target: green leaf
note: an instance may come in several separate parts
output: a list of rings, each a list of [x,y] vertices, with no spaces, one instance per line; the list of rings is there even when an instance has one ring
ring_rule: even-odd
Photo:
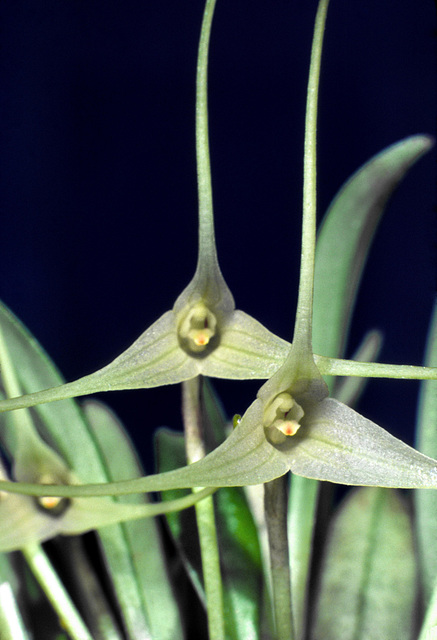
[[[418,546],[421,569],[421,578],[426,604],[430,601],[433,592],[437,587],[437,493],[433,491],[421,491],[415,492],[414,497],[416,509],[416,519]],[[437,457],[437,381],[427,381],[421,383],[416,433],[417,447],[423,453],[433,457]],[[428,335],[425,359],[425,364],[432,366],[437,366],[437,304],[435,304]]]
[[[312,640],[376,640],[382,639],[411,640],[415,609],[416,590],[414,549],[412,529],[407,507],[395,491],[367,488],[353,491],[345,500],[333,522],[329,533],[322,570],[315,616],[315,623],[311,635]]]
[[[227,637],[237,640],[256,639],[261,637],[261,616],[263,608],[263,576],[260,552],[256,528],[242,489],[234,488],[223,488],[216,495],[217,531],[219,543],[224,591],[225,619],[225,626],[227,633]]]
[[[174,598],[170,584],[158,526],[154,519],[148,518],[100,529],[98,535],[103,547],[104,556],[117,598],[126,629],[132,638],[146,637],[148,633],[158,640],[170,640],[182,638],[182,627],[178,608]],[[85,414],[94,435],[109,480],[114,481],[142,476],[142,470],[131,443],[117,418],[105,405],[94,401],[87,401],[84,405]],[[117,499],[126,504],[143,504],[147,499],[143,496],[125,496]]]
[[[181,561],[190,580],[202,604],[206,606],[202,577],[200,550],[199,546],[195,514],[191,509],[183,512],[174,512],[166,515],[167,522]],[[186,462],[184,438],[181,433],[164,428],[160,428],[155,434],[156,466],[159,472],[164,472],[183,467]],[[163,502],[174,499],[181,495],[186,495],[190,493],[189,489],[180,490],[174,489],[162,493],[161,498]]]
[[[349,179],[335,198],[324,218],[319,234],[317,245],[314,290],[314,314],[313,347],[315,352],[329,357],[338,357],[342,354],[347,337],[349,323],[359,283],[372,238],[389,197],[409,168],[433,145],[431,137],[417,135],[405,139],[389,147],[374,157]],[[326,327],[331,330],[326,333]]]

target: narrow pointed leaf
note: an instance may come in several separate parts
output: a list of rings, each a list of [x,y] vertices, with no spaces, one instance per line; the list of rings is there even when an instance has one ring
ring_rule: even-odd
[[[434,590],[437,589],[437,547],[435,543],[437,536],[437,493],[433,491],[419,491],[414,494],[417,516],[416,521],[419,555],[421,566],[421,578],[424,591],[425,602],[428,603]],[[421,383],[421,387],[418,412],[417,427],[417,447],[423,453],[432,457],[437,457],[437,381],[427,381]],[[425,360],[426,366],[437,366],[437,304],[435,304],[428,336]]]
[[[411,523],[406,506],[394,491],[377,488],[366,488],[354,491],[345,501],[334,521],[330,530],[322,570],[315,620],[311,640],[375,640],[383,639],[411,640],[414,617],[416,592],[414,548]]]
[[[373,158],[358,171],[343,187],[331,205],[322,224],[317,243],[314,291],[314,318],[313,347],[315,352],[332,357],[341,357],[347,336],[347,330],[360,278],[371,242],[387,200],[406,172],[433,144],[431,137],[418,135],[410,137],[389,147]],[[327,326],[331,328],[328,334],[324,333]]]
[[[205,593],[203,588],[200,551],[195,514],[191,510],[183,513],[173,512],[165,516],[180,559],[201,603],[206,607]],[[182,467],[186,464],[186,459],[184,438],[182,434],[165,428],[161,428],[155,433],[156,464],[157,470],[161,473]],[[187,495],[191,489],[173,489],[162,493],[161,498],[163,502],[176,498],[181,495]]]
[[[182,637],[181,632],[182,627],[178,609],[171,589],[160,536],[156,521],[149,518],[101,529],[97,531],[103,547],[106,564],[112,580],[126,628],[132,637],[141,637],[150,632],[153,637],[162,640],[173,640]],[[85,413],[97,442],[106,469],[108,480],[114,481],[142,476],[142,471],[131,444],[118,420],[107,407],[94,401],[87,401],[84,406]],[[147,501],[144,496],[125,496],[117,499],[125,504],[143,504]]]

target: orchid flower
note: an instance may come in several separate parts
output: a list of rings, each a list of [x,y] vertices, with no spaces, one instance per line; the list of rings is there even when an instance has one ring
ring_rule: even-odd
[[[89,484],[85,486],[51,486],[52,494],[60,497],[116,495],[192,487],[240,486],[266,483],[289,472],[300,476],[342,484],[410,488],[437,488],[437,462],[408,446],[371,421],[344,404],[328,396],[328,389],[321,374],[335,372],[335,363],[330,372],[323,364],[327,360],[313,355],[312,344],[313,294],[314,284],[316,208],[316,176],[315,167],[317,96],[322,40],[327,2],[322,0],[319,7],[312,53],[308,92],[305,142],[302,253],[298,303],[293,340],[284,363],[260,389],[257,397],[226,441],[204,458],[193,464],[173,471],[115,484]],[[386,164],[386,176],[380,179],[374,200],[370,199],[368,223],[373,229],[376,212],[381,209],[387,193],[393,188],[405,169],[431,145],[430,140],[424,137],[416,137],[388,150],[365,167],[345,188],[340,197],[348,202],[354,192],[359,203],[364,193],[371,194],[374,184],[368,178],[377,169],[384,176],[382,169]],[[337,362],[356,375],[378,375],[385,366]],[[36,496],[44,495],[44,490],[36,485],[20,483],[16,486],[2,482],[0,488]],[[214,326],[207,313],[198,309],[191,317],[203,323],[203,331]],[[416,370],[414,375],[435,377],[434,370]],[[217,317],[222,298],[214,298]],[[364,224],[361,228],[362,235],[369,235],[369,227]],[[352,303],[353,294],[346,292],[349,308]]]

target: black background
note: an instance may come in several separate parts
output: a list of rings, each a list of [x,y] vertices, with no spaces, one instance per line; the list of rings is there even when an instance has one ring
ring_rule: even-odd
[[[195,270],[197,239],[197,204],[194,147],[194,98],[197,43],[203,7],[201,0],[64,1],[4,0],[0,6],[0,295],[42,343],[69,381],[107,364],[172,304]],[[280,0],[218,1],[212,35],[209,90],[212,165],[218,251],[222,270],[239,306],[284,338],[291,339],[296,297],[299,257],[304,105],[315,1]],[[414,133],[435,132],[435,7],[432,0],[332,0],[328,19],[321,88],[319,130],[319,211],[323,212],[342,183],[365,161],[389,144]],[[379,327],[385,335],[383,362],[420,364],[435,290],[435,151],[419,162],[392,200],[373,247],[356,311],[350,343],[352,351],[368,328]],[[103,396],[125,421],[150,469],[151,431],[160,424],[180,428],[179,389],[175,388],[126,392]],[[370,383],[360,410],[396,434],[412,442],[418,383],[386,381]],[[260,384],[220,382],[229,414],[244,412]]]

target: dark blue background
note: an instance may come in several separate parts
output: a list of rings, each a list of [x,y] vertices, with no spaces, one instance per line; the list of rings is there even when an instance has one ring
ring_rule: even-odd
[[[0,297],[28,325],[70,381],[108,363],[169,307],[195,271],[197,202],[194,148],[194,98],[197,43],[203,7],[201,0],[57,1],[12,0],[0,3],[0,101]],[[299,257],[304,105],[315,1],[280,0],[218,1],[212,39],[210,74],[210,121],[213,180],[218,249],[222,269],[240,308],[254,315],[275,332],[290,340],[295,306]],[[432,0],[332,0],[328,21],[320,102],[319,141],[320,213],[346,178],[376,152],[407,135],[435,131],[435,7]],[[354,349],[367,328],[378,327],[386,333],[382,361],[420,364],[435,287],[435,151],[419,163],[393,199],[374,244],[358,304],[350,344]],[[125,421],[148,464],[152,429],[161,424],[180,427],[178,387],[104,395]],[[371,382],[360,407],[367,415],[411,442],[418,384],[412,382]],[[259,383],[220,383],[230,414],[243,411],[255,395]]]

